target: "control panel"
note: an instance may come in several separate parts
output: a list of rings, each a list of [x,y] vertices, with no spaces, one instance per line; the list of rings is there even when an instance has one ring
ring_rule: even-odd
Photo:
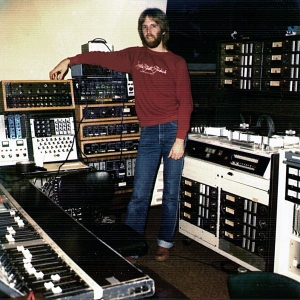
[[[217,235],[218,209],[218,188],[198,182],[194,180],[187,178],[182,178],[181,187],[181,201],[180,218],[190,223],[211,233],[216,236]]]
[[[91,167],[95,168],[97,170],[106,171],[110,173],[114,179],[115,187],[116,190],[120,190],[128,188],[132,188],[133,184],[134,172],[136,158],[126,158],[122,159],[117,159],[101,160],[93,162],[89,162],[88,165]]]
[[[0,140],[0,166],[11,165],[17,164],[15,163],[17,162],[26,162],[29,160],[28,153],[27,139],[17,138],[15,139],[10,139]]]
[[[134,120],[128,120],[130,121],[116,122],[110,121],[112,122],[100,123],[96,122],[87,124],[83,123],[80,124],[79,133],[79,140],[87,140],[96,139],[100,137],[121,136],[123,137],[135,135],[139,135],[139,123]]]
[[[285,153],[286,163],[287,164],[286,169],[286,177],[285,184],[286,182],[285,195],[285,199],[289,201],[293,202],[297,204],[300,204],[300,162],[299,164],[300,153],[298,152],[293,151],[289,151]]]
[[[92,103],[117,102],[122,102],[127,101],[128,97],[128,88],[130,91],[130,87],[127,87],[127,80],[124,74],[119,76],[115,76],[119,73],[113,72],[114,76],[81,77],[73,77],[74,87],[74,95],[76,104]]]
[[[182,174],[180,208],[179,229],[181,233],[250,270],[273,271],[274,266],[275,236],[275,222],[277,210],[277,194],[278,180],[277,176],[279,155],[275,153],[256,153],[226,142],[222,138],[218,139],[203,137],[192,137],[187,142],[187,153]],[[205,170],[203,173],[198,170]]]
[[[226,141],[222,141],[220,144],[218,140],[208,139],[208,143],[200,143],[194,137],[194,141],[192,136],[191,138],[187,143],[186,149],[186,153],[190,156],[198,158],[209,162],[215,162],[226,167],[238,169],[261,176],[265,175],[265,173],[269,172],[270,159],[270,155],[258,155],[253,150],[251,154],[250,151],[243,150],[242,147],[236,147],[233,145],[226,145]]]
[[[220,221],[220,237],[228,242],[257,255],[261,257],[265,257],[269,254],[268,243],[270,239],[269,226],[270,215],[268,206],[223,190],[221,191]]]
[[[249,41],[233,41],[221,43],[220,56],[220,71],[219,69],[221,87],[226,89],[241,90],[264,91],[299,92],[300,88],[299,84],[300,44],[299,36],[290,36],[288,37],[269,40]]]
[[[124,154],[136,154],[138,146],[139,137],[140,133],[139,124],[136,114],[134,102],[125,102],[121,103],[108,103],[100,104],[76,105],[75,111],[76,123],[79,129],[78,135],[81,153],[83,153],[86,158],[112,156]]]
[[[126,151],[127,154],[131,152],[136,153],[138,146],[139,139],[138,137],[134,139],[128,138],[124,138],[121,140],[115,141],[117,140],[101,140],[92,142],[90,141],[82,141],[81,144],[81,151],[86,155],[84,156],[90,157],[99,156],[99,154],[114,155],[118,154],[123,152],[124,154]]]
[[[280,150],[280,158],[279,181],[281,183],[278,187],[278,209],[276,223],[277,232],[276,233],[276,248],[275,267],[274,272],[281,274],[299,281],[300,279],[300,220],[300,191],[299,187],[300,181],[300,158],[299,147],[287,150]]]
[[[57,109],[61,110],[66,109],[70,110],[75,108],[73,93],[73,86],[71,80],[51,81],[52,80],[42,81],[20,81],[15,80],[11,81],[2,81],[0,86],[1,90],[0,97],[1,110],[5,112],[29,111],[40,110],[52,110]]]
[[[75,136],[74,121],[73,117],[54,117],[40,116],[30,117],[30,125],[33,149],[35,161],[50,162],[62,161],[67,160],[77,159],[77,153],[75,141]]]
[[[104,119],[109,120],[116,121],[124,118],[129,119],[137,119],[135,108],[135,103],[117,103],[111,104],[107,103],[100,105],[76,105],[75,113],[76,115],[76,122],[80,122],[103,121]]]

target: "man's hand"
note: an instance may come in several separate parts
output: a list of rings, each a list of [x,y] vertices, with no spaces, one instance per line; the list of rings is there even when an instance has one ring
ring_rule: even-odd
[[[67,57],[67,59],[62,60],[53,70],[49,72],[49,78],[52,80],[62,80],[66,74],[68,70],[70,61]]]
[[[168,157],[177,160],[181,158],[183,156],[184,152],[184,140],[182,139],[176,138],[176,139],[172,147]]]

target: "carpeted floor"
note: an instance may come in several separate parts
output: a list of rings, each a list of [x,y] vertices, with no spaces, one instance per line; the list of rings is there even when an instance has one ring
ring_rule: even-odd
[[[177,232],[174,246],[171,251],[171,256],[166,262],[158,262],[155,260],[156,244],[156,236],[158,231],[160,218],[160,206],[150,208],[149,216],[145,235],[149,246],[148,254],[139,258],[135,266],[151,276],[151,272],[153,272],[153,278],[156,282],[156,294],[154,298],[167,299],[215,299],[229,299],[227,287],[227,279],[230,273],[235,271],[236,265],[218,254],[194,241],[189,244],[185,243],[186,239],[183,235]],[[155,279],[156,274],[159,276]]]

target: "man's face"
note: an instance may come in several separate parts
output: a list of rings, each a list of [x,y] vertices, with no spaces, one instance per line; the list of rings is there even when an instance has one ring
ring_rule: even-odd
[[[152,20],[147,16],[142,26],[143,36],[142,40],[144,45],[150,48],[156,48],[161,43],[162,39],[162,34],[160,26],[154,21]]]

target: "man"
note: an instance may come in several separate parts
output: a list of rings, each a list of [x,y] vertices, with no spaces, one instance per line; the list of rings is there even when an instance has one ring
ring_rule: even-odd
[[[167,50],[167,44],[169,37],[169,27],[167,18],[164,12],[156,8],[150,8],[142,12],[138,21],[138,31],[144,47],[130,47],[116,52],[89,52],[65,59],[58,64],[49,74],[50,79],[62,79],[70,66],[77,64],[88,64],[97,65],[122,72],[131,73],[134,82],[136,110],[140,122],[141,132],[135,168],[133,193],[127,210],[126,223],[140,234],[144,233],[149,208],[152,197],[152,192],[158,169],[162,158],[164,169],[164,187],[162,205],[162,216],[160,229],[157,240],[158,246],[156,257],[157,261],[165,261],[169,256],[169,250],[173,245],[178,216],[180,185],[186,136],[189,129],[190,118],[193,107],[188,70],[184,59]],[[127,258],[133,263],[136,258]]]

